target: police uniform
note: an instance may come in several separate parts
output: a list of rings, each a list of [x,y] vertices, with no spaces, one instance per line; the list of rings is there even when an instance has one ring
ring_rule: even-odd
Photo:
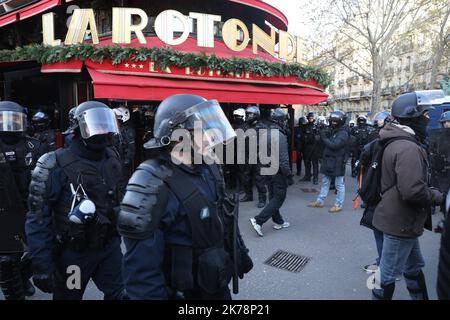
[[[33,173],[30,187],[29,204],[30,210],[27,216],[26,233],[30,243],[29,249],[33,265],[33,281],[41,290],[53,294],[54,300],[81,300],[90,278],[104,294],[104,299],[122,299],[124,291],[122,278],[120,238],[116,230],[116,216],[120,201],[118,186],[121,176],[121,164],[118,154],[109,147],[94,149],[89,139],[83,139],[77,135],[70,147],[45,154],[39,161]],[[82,188],[84,196],[95,204],[95,216],[92,220],[76,223],[68,216],[74,212],[74,203],[81,201],[77,188]],[[97,102],[87,102],[78,107],[79,111],[78,117],[82,117],[84,112],[97,109],[110,110],[107,106]],[[73,271],[72,266],[78,267],[80,274],[80,287],[68,288],[67,280]],[[113,112],[109,118],[116,124]],[[93,126],[91,133],[96,137]],[[108,120],[96,118],[99,122]],[[73,196],[76,189],[77,196]]]
[[[55,133],[53,129],[46,129],[42,131],[35,132],[34,137],[35,138],[40,141],[43,146],[45,147],[46,151],[47,152],[54,151],[57,149],[56,144],[56,137]]]
[[[358,126],[354,128],[353,135],[355,138],[353,151],[352,156],[352,174],[355,178],[357,169],[356,166],[356,162],[360,157],[363,149],[365,145],[372,141],[376,136],[375,129],[368,125],[360,123],[358,119]]]
[[[244,261],[247,256],[247,263],[239,264],[239,277],[252,268],[242,238],[231,237],[229,220],[234,216],[234,209],[226,210],[227,198],[225,194],[223,175],[218,165],[174,163],[170,153],[172,132],[178,128],[192,129],[195,118],[200,120],[202,114],[212,115],[217,112],[217,120],[208,118],[210,124],[224,125],[222,132],[233,130],[216,101],[207,101],[201,97],[193,95],[175,95],[164,100],[159,107],[155,119],[155,137],[145,147],[158,150],[158,156],[142,163],[130,179],[118,218],[118,229],[124,240],[127,250],[124,259],[124,278],[126,291],[130,299],[136,300],[159,299],[214,299],[227,300],[232,298],[228,286],[233,274],[233,262],[237,263],[232,252],[234,242],[239,248],[239,261]]]
[[[135,133],[134,128],[127,125],[123,125],[120,131],[121,131],[120,135],[115,135],[113,139],[113,144],[117,151],[120,157],[122,165],[122,175],[123,179],[120,183],[120,187],[123,193],[124,193],[127,183],[133,172],[134,168],[134,160],[136,152],[135,143]]]
[[[313,123],[307,123],[303,128],[303,144],[303,158],[305,165],[305,175],[302,181],[309,181],[313,178],[314,182],[318,182],[319,168],[319,163],[320,151],[318,139],[319,133],[318,127]],[[312,168],[312,176],[311,173],[311,166]]]
[[[24,250],[22,242],[25,240],[24,233],[24,228],[26,208],[26,202],[28,195],[28,187],[31,176],[31,172],[36,164],[37,160],[43,153],[42,145],[37,140],[27,137],[23,137],[16,143],[12,145],[3,143],[0,136],[0,166],[2,173],[0,176],[0,208],[3,213],[0,219],[1,238],[0,253],[0,263],[1,267],[0,278],[0,285],[3,291],[5,298],[9,300],[23,299],[24,291],[22,284],[28,285],[27,281],[31,277],[29,256],[26,255],[21,259]],[[5,172],[10,169],[10,173]],[[11,181],[11,173],[13,177]]]
[[[27,253],[22,257],[24,250],[25,236],[24,227],[29,185],[32,171],[38,159],[44,152],[43,147],[39,141],[23,135],[26,129],[26,117],[22,107],[13,102],[3,101],[0,105],[0,113],[14,114],[16,120],[22,116],[21,128],[13,128],[13,125],[6,123],[8,116],[2,114],[0,125],[0,230],[0,285],[6,300],[15,300],[24,299],[25,295],[30,295],[34,294],[34,289],[28,279],[31,277],[30,262]],[[8,132],[11,128],[15,132]]]
[[[247,198],[253,200],[253,179],[254,179],[258,195],[258,200],[259,202],[258,207],[264,207],[267,199],[267,180],[265,176],[261,175],[261,164],[257,158],[257,163],[250,163],[251,157],[249,147],[246,147],[246,154],[247,152],[246,158],[247,162],[245,168],[245,185],[244,189]],[[249,136],[248,141],[257,141],[258,151],[259,149],[260,139],[260,134],[261,130],[268,130],[269,127],[267,121],[259,121],[249,127],[250,130],[253,129],[256,137]],[[255,154],[259,154],[258,152]]]

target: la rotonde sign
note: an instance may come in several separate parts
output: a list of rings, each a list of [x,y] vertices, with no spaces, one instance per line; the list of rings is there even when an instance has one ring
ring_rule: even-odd
[[[289,62],[300,62],[301,58],[300,49],[300,40],[287,32],[270,27],[270,35],[253,23],[251,33],[245,23],[238,19],[233,18],[226,21],[222,27],[222,38],[225,45],[234,52],[240,52],[246,49],[252,40],[253,54],[257,55],[260,48],[273,56]],[[175,46],[183,44],[188,38],[190,34],[190,20],[194,20],[197,25],[197,47],[202,48],[214,48],[215,23],[222,22],[221,16],[194,12],[190,12],[188,17],[179,12],[174,10],[167,10],[160,13],[156,18],[154,28],[157,37],[166,44]],[[86,35],[90,31],[90,39],[93,44],[99,44],[99,38],[93,9],[75,9],[71,18],[65,40],[55,39],[54,30],[55,13],[47,13],[42,16],[43,28],[43,44],[50,46],[69,45],[84,43]],[[145,45],[147,42],[143,32],[149,22],[148,14],[141,9],[135,8],[112,8],[112,43],[117,44],[130,44],[133,32],[140,44]],[[173,23],[176,18],[183,30],[175,32]],[[139,24],[132,24],[135,17],[141,18]],[[178,32],[182,34],[177,37]],[[277,32],[279,41],[277,43]]]

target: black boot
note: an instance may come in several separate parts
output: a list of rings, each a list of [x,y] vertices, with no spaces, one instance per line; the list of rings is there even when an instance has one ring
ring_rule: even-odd
[[[34,286],[31,282],[31,281],[27,279],[28,280],[24,280],[23,287],[24,285],[24,294],[26,297],[30,297],[34,295],[36,291],[35,287]]]
[[[304,182],[310,182],[311,180],[311,176],[307,177],[309,176],[305,176],[299,181]]]
[[[316,177],[313,178],[313,183],[314,185],[318,185],[318,178]]]
[[[395,282],[388,285],[381,285],[381,289],[373,289],[372,292],[372,299],[375,300],[392,300],[393,295],[395,290]]]
[[[240,201],[241,202],[251,202],[253,201],[253,197],[252,195],[248,195],[248,194],[244,196]]]
[[[262,199],[260,199],[258,204],[257,207],[261,209],[262,207],[263,209],[266,205],[266,200]]]
[[[425,278],[423,271],[420,271],[418,275],[410,275],[404,274],[404,276],[410,296],[412,300],[429,300],[426,283]]]

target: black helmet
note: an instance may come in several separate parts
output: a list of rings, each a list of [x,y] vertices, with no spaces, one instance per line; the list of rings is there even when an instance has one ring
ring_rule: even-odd
[[[359,125],[363,125],[367,124],[368,120],[366,116],[364,115],[359,115],[357,119],[357,124]]]
[[[260,120],[261,114],[259,107],[255,106],[248,106],[246,110],[246,122],[250,124],[254,124],[256,121]]]
[[[72,107],[74,108],[71,108],[68,114],[69,125],[67,130],[61,134],[66,135],[73,133],[74,128],[78,127],[77,126],[77,122],[75,119],[75,112],[77,107]]]
[[[176,129],[195,130],[197,122],[201,123],[204,134],[211,144],[216,145],[220,143],[226,142],[235,137],[235,133],[224,113],[219,103],[215,100],[207,100],[201,96],[189,94],[180,94],[171,96],[162,101],[158,108],[155,116],[154,131],[154,138],[143,146],[147,149],[151,149],[165,147],[176,141],[172,140],[172,134]],[[216,129],[220,132],[221,136],[217,133]]]
[[[400,95],[393,103],[392,108],[392,116],[397,119],[417,118],[421,116],[426,112],[433,109],[431,102],[428,97],[428,96],[420,92],[411,92]]]
[[[31,121],[33,125],[37,128],[40,128],[45,129],[50,123],[50,119],[46,112],[41,111],[37,111],[32,117]]]
[[[300,117],[299,120],[299,126],[303,126],[307,124],[308,122],[307,118],[303,116],[304,117]]]
[[[74,126],[71,128],[71,132],[78,128],[83,139],[88,139],[91,137],[98,135],[111,134],[115,134],[119,133],[117,120],[113,111],[105,104],[97,101],[88,101],[81,104],[75,109],[73,117],[74,117]]]
[[[27,117],[24,108],[18,104],[14,102],[8,101],[0,101],[0,132],[25,132],[27,127]]]
[[[390,113],[386,111],[381,111],[383,112],[378,112],[373,119],[374,127],[383,127],[387,121],[392,120],[391,118],[391,114]]]
[[[440,122],[442,125],[445,121],[446,122],[450,121],[450,111],[446,111],[448,112],[445,112],[441,115]]]
[[[307,119],[308,121],[312,119],[315,121],[315,117],[316,117],[314,112],[309,112],[307,115]]]
[[[346,122],[347,118],[346,112],[345,114],[343,111],[337,110],[338,111],[334,111],[330,114],[329,121],[330,125],[338,128],[343,126]],[[335,123],[336,123],[336,125],[332,124]]]
[[[272,110],[271,116],[271,120],[275,122],[280,123],[285,121],[288,119],[288,115],[284,110],[280,108],[275,108],[277,109]]]

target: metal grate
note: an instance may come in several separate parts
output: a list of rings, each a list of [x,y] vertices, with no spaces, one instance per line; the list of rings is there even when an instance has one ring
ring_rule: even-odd
[[[278,250],[278,251],[265,261],[265,264],[277,268],[294,273],[300,273],[306,265],[312,258],[296,255],[282,250]]]
[[[313,188],[301,188],[301,190],[305,193],[318,193],[319,191],[317,189]]]

